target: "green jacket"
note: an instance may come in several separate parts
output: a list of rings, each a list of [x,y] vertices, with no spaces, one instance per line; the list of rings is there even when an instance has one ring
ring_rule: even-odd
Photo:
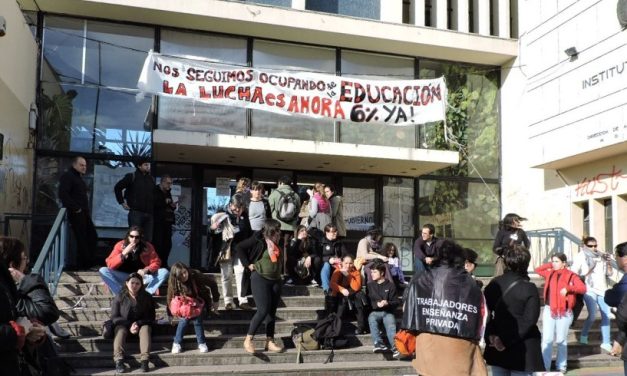
[[[281,230],[286,231],[294,231],[297,226],[297,223],[299,219],[298,215],[296,215],[294,221],[290,223],[283,222],[277,218],[278,202],[279,204],[280,194],[276,191],[280,191],[286,194],[294,194],[296,200],[297,214],[301,206],[300,197],[293,190],[290,185],[281,185],[271,193],[268,199],[272,213],[272,217],[278,220],[281,224]]]

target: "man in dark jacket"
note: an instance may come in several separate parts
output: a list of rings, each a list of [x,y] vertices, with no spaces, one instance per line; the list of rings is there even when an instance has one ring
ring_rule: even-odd
[[[615,247],[615,255],[618,266],[625,273],[620,281],[610,289],[606,291],[604,299],[607,304],[612,307],[617,307],[616,316],[616,325],[619,331],[614,339],[611,355],[620,356],[624,363],[624,371],[627,375],[627,299],[624,299],[627,288],[627,242],[623,242]]]
[[[374,347],[373,352],[382,352],[388,349],[381,339],[379,326],[383,324],[389,345],[395,359],[400,359],[400,352],[396,349],[394,338],[396,334],[396,321],[394,313],[399,304],[399,300],[396,295],[396,285],[385,278],[386,270],[385,265],[378,263],[370,269],[372,281],[368,283],[367,288],[369,298],[372,310],[368,317],[368,321],[373,342]]]
[[[438,240],[435,236],[435,228],[433,224],[425,224],[422,228],[421,235],[415,242],[413,247],[415,262],[414,274],[419,274],[429,267],[435,262],[436,250],[436,245]]]
[[[170,253],[172,245],[172,227],[175,222],[175,214],[176,204],[173,200],[171,195],[172,179],[169,175],[162,175],[160,183],[155,187],[154,198],[155,196],[154,209],[154,219],[153,244],[162,262],[162,267],[167,268],[167,263]]]
[[[153,178],[150,174],[150,162],[141,159],[136,165],[136,171],[125,175],[114,187],[114,191],[118,202],[125,210],[129,210],[128,219],[129,227],[138,226],[143,230],[144,240],[152,241],[153,226],[154,192],[155,183]]]
[[[86,173],[87,165],[85,158],[78,156],[73,159],[71,167],[61,176],[59,186],[58,194],[63,206],[67,209],[68,218],[76,240],[76,249],[70,249],[70,251],[74,251],[76,255],[68,255],[68,265],[67,269],[73,269],[77,266],[80,269],[86,270],[94,265],[92,255],[96,252],[97,234],[90,214],[87,187],[81,176]],[[77,265],[74,265],[75,257]]]

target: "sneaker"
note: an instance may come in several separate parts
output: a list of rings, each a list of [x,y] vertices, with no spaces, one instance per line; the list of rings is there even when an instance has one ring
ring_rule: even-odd
[[[558,373],[559,372],[563,374],[566,374],[567,373],[567,369],[565,368],[560,368],[562,369],[558,369]]]
[[[159,325],[171,325],[172,323],[172,317],[170,316],[165,316],[167,317],[162,317],[157,320],[156,323]]]
[[[115,363],[115,372],[118,373],[123,373],[125,372],[125,368],[124,364],[122,360],[117,360]]]
[[[588,336],[581,335],[579,341],[580,344],[588,344]]]
[[[181,345],[176,343],[173,343],[171,353],[173,354],[177,354],[182,352]]]
[[[209,351],[207,345],[204,343],[198,345],[198,349],[200,353],[207,353]]]
[[[309,285],[311,287],[317,287],[319,286],[318,283],[314,280],[312,280]]]
[[[376,343],[378,344],[375,344],[373,349],[373,353],[379,353],[383,352],[388,351],[388,347],[381,343]]]
[[[145,372],[149,372],[149,362],[148,360],[145,360],[141,361],[141,368],[140,366],[141,371],[145,373]]]
[[[248,303],[241,303],[239,306],[240,309],[250,311],[248,310],[253,310],[253,307]]]
[[[292,278],[289,278],[285,281],[285,285],[292,286],[294,285],[294,282]]]
[[[603,344],[601,344],[600,347],[603,350],[609,353],[612,351],[612,345],[607,343]]]
[[[226,310],[228,311],[233,309],[234,308],[233,303],[226,303],[225,307],[225,311]]]
[[[399,351],[395,349],[393,351],[392,357],[395,359],[399,360],[401,357],[401,355]]]

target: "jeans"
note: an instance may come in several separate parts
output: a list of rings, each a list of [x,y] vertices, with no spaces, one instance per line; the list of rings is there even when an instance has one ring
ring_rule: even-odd
[[[372,311],[368,317],[368,321],[370,329],[371,337],[375,346],[378,344],[383,344],[380,333],[379,328],[379,324],[382,323],[383,324],[390,348],[393,350],[395,349],[395,343],[394,339],[396,332],[396,322],[395,317],[392,313],[384,311]]]
[[[321,283],[323,291],[327,292],[328,291],[330,290],[330,280],[333,267],[327,260],[322,267],[320,275]]]
[[[533,376],[533,372],[518,371],[514,370],[510,370],[496,366],[491,366],[492,376]]]
[[[181,344],[184,334],[185,329],[189,321],[193,321],[194,328],[198,344],[205,344],[206,341],[204,331],[202,317],[202,313],[198,317],[191,319],[178,318],[179,320],[174,339],[174,343]]]
[[[426,269],[422,261],[418,258],[415,259],[414,270],[414,276],[416,276],[422,274]]]
[[[556,367],[559,371],[567,368],[567,353],[568,331],[573,319],[572,311],[566,313],[565,316],[557,318],[551,316],[551,311],[549,305],[544,305],[542,327],[542,353],[546,371],[550,371],[552,356],[552,351],[553,341],[555,341],[557,348]]]
[[[582,336],[587,336],[596,316],[597,306],[600,308],[601,316],[601,322],[602,344],[606,344],[611,346],[610,329],[610,309],[604,300],[604,296],[596,294],[592,292],[587,292],[583,297],[588,312],[588,316],[583,326],[581,333]]]
[[[154,222],[152,213],[147,213],[131,209],[128,214],[128,221],[129,227],[134,226],[139,226],[143,231],[143,236],[144,240],[151,242],[152,240]]]
[[[224,304],[233,304],[233,298],[232,279],[235,279],[237,297],[240,305],[248,302],[248,297],[242,297],[242,281],[244,273],[244,267],[238,257],[232,256],[231,261],[220,262],[222,291],[224,298]],[[235,250],[231,250],[232,254]]]
[[[123,272],[105,267],[101,267],[99,270],[101,277],[112,293],[115,295],[119,294],[126,279],[130,273]],[[144,285],[146,286],[146,291],[152,295],[156,292],[160,285],[167,279],[169,274],[168,270],[164,268],[159,268],[156,275],[150,274],[145,274],[143,278]]]

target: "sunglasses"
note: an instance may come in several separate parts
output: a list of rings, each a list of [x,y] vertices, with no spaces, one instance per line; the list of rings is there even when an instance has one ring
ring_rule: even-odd
[[[586,244],[586,247],[591,248],[597,248],[597,245],[595,244]]]

